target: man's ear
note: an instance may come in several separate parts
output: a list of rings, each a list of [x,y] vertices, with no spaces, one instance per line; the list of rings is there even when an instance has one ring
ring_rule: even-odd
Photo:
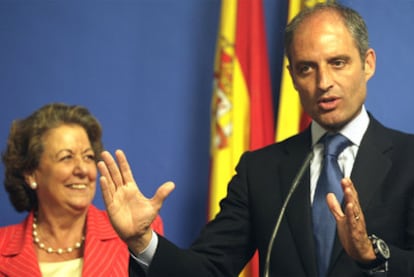
[[[371,48],[369,49],[368,49],[365,56],[364,67],[365,72],[366,80],[367,81],[374,75],[376,67],[376,56],[375,51]]]

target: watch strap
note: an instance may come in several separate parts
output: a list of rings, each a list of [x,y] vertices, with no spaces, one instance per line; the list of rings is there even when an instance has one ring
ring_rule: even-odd
[[[366,273],[369,275],[373,276],[377,273],[383,272],[387,272],[388,270],[388,260],[390,256],[389,249],[385,242],[377,237],[377,236],[373,234],[369,236],[370,240],[374,249],[374,251],[376,255],[376,259],[372,261],[369,263],[358,263],[359,267]],[[387,253],[388,252],[385,256],[383,255],[384,251],[380,251],[379,247],[386,248]]]

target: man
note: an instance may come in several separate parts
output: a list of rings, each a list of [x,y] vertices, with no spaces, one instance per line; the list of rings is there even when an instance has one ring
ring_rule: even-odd
[[[103,195],[113,226],[129,246],[132,255],[130,269],[133,274],[143,270],[150,276],[237,276],[256,249],[260,250],[260,273],[267,273],[267,265],[271,276],[363,276],[367,274],[383,276],[414,276],[414,137],[382,126],[364,107],[367,90],[366,83],[374,75],[376,58],[374,50],[368,47],[368,35],[364,21],[355,11],[337,4],[321,4],[302,12],[286,27],[285,48],[289,61],[289,70],[295,87],[299,94],[304,109],[313,119],[311,126],[302,133],[287,140],[243,155],[237,167],[237,173],[230,182],[227,196],[221,201],[221,209],[217,217],[206,226],[189,250],[179,249],[160,235],[155,234],[149,227],[161,207],[164,200],[175,187],[170,181],[161,186],[152,199],[145,198],[137,187],[124,154],[120,150],[116,151],[118,166],[108,151],[101,154],[104,161],[99,163]],[[325,139],[339,133],[346,143],[346,147],[340,150],[338,159],[344,179],[338,179],[335,189],[320,193],[322,180],[333,171],[321,168],[330,162],[323,155]],[[268,247],[277,217],[299,169],[311,150],[313,157],[289,204],[270,252]],[[333,234],[327,234],[331,217],[333,224]],[[324,212],[328,206],[330,214],[321,216],[317,211]],[[267,264],[266,257],[269,252],[271,257]],[[339,192],[331,193],[339,187]]]

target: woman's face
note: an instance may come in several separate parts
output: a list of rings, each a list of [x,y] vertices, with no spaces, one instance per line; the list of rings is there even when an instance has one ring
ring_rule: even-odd
[[[63,212],[75,213],[84,212],[91,203],[95,195],[96,187],[97,170],[95,160],[95,155],[86,132],[80,125],[62,125],[46,132],[42,138],[44,150],[40,158],[39,167],[34,171],[29,180],[38,183],[37,194],[39,206],[39,210],[47,211],[60,214]]]

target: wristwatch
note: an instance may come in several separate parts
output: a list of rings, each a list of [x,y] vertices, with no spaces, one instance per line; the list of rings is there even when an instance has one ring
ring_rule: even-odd
[[[367,264],[363,264],[359,263],[359,265],[364,271],[370,275],[373,275],[378,272],[387,272],[388,270],[388,261],[390,257],[390,250],[388,246],[385,242],[385,241],[377,237],[377,236],[373,234],[368,236],[371,242],[376,256],[375,260]]]

